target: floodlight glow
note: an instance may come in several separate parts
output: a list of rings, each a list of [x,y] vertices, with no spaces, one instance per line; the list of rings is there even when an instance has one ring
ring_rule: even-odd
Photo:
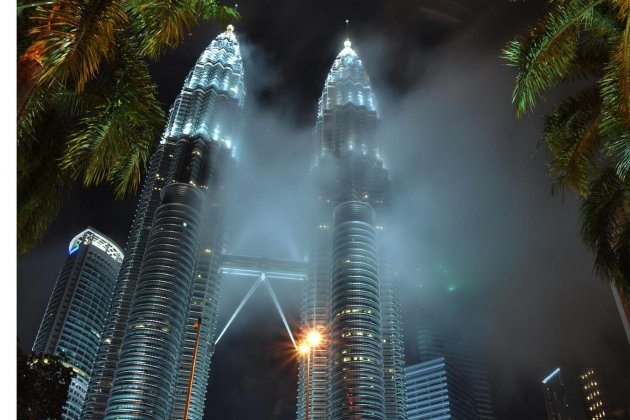
[[[560,372],[560,368],[557,368],[543,380],[542,383],[545,384],[553,377]]]
[[[310,332],[309,332],[307,336],[307,341],[311,347],[315,347],[319,345],[320,344],[322,339],[321,335],[318,331],[314,330]]]
[[[71,250],[70,248],[69,255],[71,255],[76,252],[79,248],[80,244],[78,242]]]
[[[309,353],[310,351],[310,346],[306,343],[302,342],[298,347],[298,352],[303,355],[305,355]]]

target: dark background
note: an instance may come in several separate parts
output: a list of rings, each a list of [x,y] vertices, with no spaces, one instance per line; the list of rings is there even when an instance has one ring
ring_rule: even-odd
[[[310,135],[324,79],[345,38],[345,19],[350,19],[350,39],[370,74],[382,120],[381,142],[392,180],[392,194],[398,225],[392,227],[401,283],[408,364],[418,361],[413,327],[423,322],[452,327],[477,339],[487,357],[497,419],[545,419],[541,380],[558,365],[601,366],[609,389],[618,399],[630,395],[630,351],[609,287],[592,276],[592,256],[578,238],[578,203],[568,190],[564,197],[551,197],[545,151],[536,147],[543,126],[540,114],[516,121],[510,99],[515,72],[499,59],[501,46],[544,12],[542,1],[511,3],[503,0],[325,1],[241,1],[242,20],[236,24],[245,64],[247,93],[245,127],[234,190],[238,205],[232,209],[230,252],[285,258],[304,258],[308,244],[309,218],[307,180],[314,146]],[[205,417],[215,419],[290,419],[295,415],[297,365],[282,325],[268,295],[260,288],[217,347],[212,366]],[[109,187],[87,190],[75,189],[42,244],[31,253],[18,259],[18,333],[24,348],[30,348],[71,237],[91,225],[124,246],[137,198],[114,202]],[[206,23],[193,31],[182,47],[151,67],[166,110],[174,100],[186,75],[205,47],[224,28]],[[229,279],[222,289],[221,328],[251,284],[251,280]],[[295,332],[298,326],[300,285],[278,282],[273,285]],[[541,113],[551,106],[543,103]]]

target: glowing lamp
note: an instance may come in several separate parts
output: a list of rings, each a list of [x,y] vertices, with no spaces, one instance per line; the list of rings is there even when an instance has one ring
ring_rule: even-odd
[[[301,343],[298,347],[298,351],[300,354],[305,355],[309,353],[310,351],[310,346],[306,343]]]
[[[322,338],[320,333],[318,331],[314,330],[310,332],[309,332],[307,336],[307,340],[310,347],[314,347],[318,346],[321,342]]]

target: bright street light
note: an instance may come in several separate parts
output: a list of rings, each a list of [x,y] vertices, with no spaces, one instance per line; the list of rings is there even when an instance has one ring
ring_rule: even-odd
[[[306,357],[307,364],[306,381],[305,404],[305,420],[309,420],[309,413],[310,391],[310,363],[311,349],[315,348],[322,342],[322,337],[318,330],[310,330],[307,334],[305,339],[299,345],[297,349],[300,354],[301,355]]]
[[[307,355],[310,351],[310,346],[306,343],[303,342],[299,344],[298,348],[298,352],[302,355]]]
[[[311,330],[313,331],[309,332],[306,339],[310,347],[317,347],[320,343],[322,338],[320,333],[316,330]]]

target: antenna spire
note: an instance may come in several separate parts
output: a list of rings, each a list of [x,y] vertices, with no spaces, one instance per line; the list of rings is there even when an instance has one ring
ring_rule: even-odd
[[[349,40],[349,19],[347,19],[345,20],[346,26],[346,40]]]
[[[344,47],[346,48],[350,48],[351,47],[351,43],[349,39],[349,20],[347,19],[345,20],[346,24],[346,39],[344,43]]]

